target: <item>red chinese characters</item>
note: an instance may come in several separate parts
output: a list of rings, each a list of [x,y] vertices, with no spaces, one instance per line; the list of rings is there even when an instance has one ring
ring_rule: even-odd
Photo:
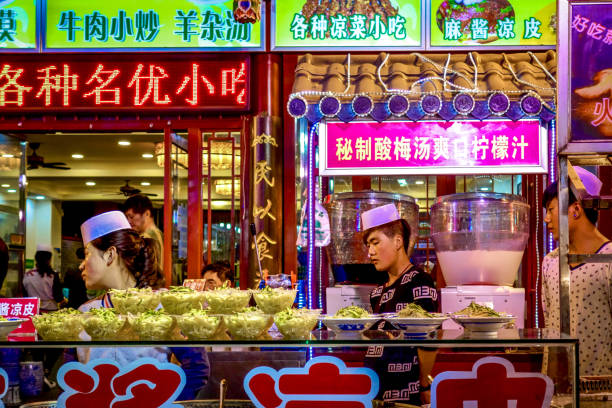
[[[178,108],[192,110],[244,110],[248,109],[249,56],[231,56],[219,60],[185,61],[147,60],[134,62],[125,60],[64,62],[56,60],[45,62],[6,62],[0,66],[0,110],[21,112],[29,110],[39,110],[110,109],[114,110],[129,109],[151,110],[163,108]]]
[[[58,373],[58,381],[64,392],[58,397],[58,407],[67,408],[106,408],[110,407],[117,408],[139,407],[148,408],[170,406],[183,389],[186,379],[183,370],[174,364],[164,363],[148,358],[144,358],[135,361],[124,367],[120,367],[116,362],[103,359],[91,361],[87,364],[72,362],[61,367]]]
[[[540,373],[516,373],[512,364],[508,360],[498,357],[485,357],[476,362],[471,371],[452,371],[444,372],[436,376],[432,385],[432,408],[439,407],[464,407],[468,405],[480,407],[502,407],[513,406],[517,408],[544,408],[550,406],[554,387],[551,379]]]

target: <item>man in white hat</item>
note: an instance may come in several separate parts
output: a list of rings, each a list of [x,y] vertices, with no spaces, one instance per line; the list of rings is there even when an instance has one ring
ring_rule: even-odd
[[[570,265],[570,326],[571,336],[579,339],[580,349],[579,363],[580,375],[612,375],[612,263],[584,263]],[[568,213],[569,235],[569,253],[576,254],[612,253],[612,244],[597,228],[598,212],[594,209],[584,208],[570,190]],[[542,266],[542,292],[545,327],[560,331],[559,276],[559,255],[558,248],[545,256]],[[557,182],[553,182],[545,191],[543,197],[543,205],[546,210],[545,221],[555,240],[559,240],[559,223]],[[602,183],[594,174],[580,167],[573,166],[589,195],[596,196],[600,194]]]
[[[370,295],[370,302],[374,313],[398,312],[412,302],[431,312],[438,311],[438,295],[431,276],[412,264],[409,257],[410,247],[410,227],[406,220],[401,218],[395,204],[387,204],[364,212],[361,216],[364,243],[367,247],[370,259],[377,271],[389,275],[386,283],[374,289]],[[418,354],[416,348],[390,347],[383,349],[371,346],[366,355],[366,364],[375,370],[380,378],[380,387],[377,399],[411,404],[420,406],[422,402],[421,392],[427,390],[428,383],[421,375]],[[379,324],[380,329],[385,325],[384,321]]]

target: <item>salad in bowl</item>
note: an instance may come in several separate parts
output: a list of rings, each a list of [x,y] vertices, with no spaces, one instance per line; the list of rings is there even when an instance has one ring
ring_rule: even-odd
[[[366,310],[358,306],[349,306],[339,309],[334,316],[326,316],[321,319],[322,323],[334,332],[347,332],[360,333],[370,327],[376,322],[382,318],[378,315],[372,315]]]
[[[223,320],[232,338],[232,339],[245,340],[252,340],[257,339],[266,333],[273,323],[273,316],[265,313],[260,309],[253,307],[247,307],[240,311],[232,314],[223,316]]]
[[[219,316],[211,316],[206,310],[198,309],[193,309],[188,312],[176,317],[178,326],[183,334],[190,340],[205,340],[217,337],[223,333],[224,329],[222,318]]]
[[[274,315],[274,322],[280,332],[285,338],[290,339],[301,340],[308,339],[312,330],[316,327],[321,311],[318,309],[296,309],[288,308]]]
[[[242,290],[225,285],[215,289],[203,292],[204,299],[208,305],[211,314],[231,314],[240,311],[248,306],[251,296],[251,292],[247,290]]]
[[[126,326],[127,318],[123,315],[119,315],[116,309],[110,308],[99,308],[97,309],[92,309],[86,313],[82,314],[82,324],[87,334],[94,340],[118,340],[120,331]]]
[[[171,314],[181,315],[190,311],[193,309],[202,309],[203,297],[203,292],[200,292],[188,287],[180,286],[172,286],[169,290],[160,292],[161,296],[161,303],[165,311]]]
[[[128,315],[128,320],[132,328],[138,335],[141,340],[149,341],[160,340],[167,340],[171,338],[172,332],[175,327],[175,322],[174,317],[162,311],[147,310],[146,312],[135,315]]]
[[[275,314],[292,307],[297,294],[297,290],[281,288],[272,288],[268,286],[258,291],[253,291],[253,296],[259,308],[266,313],[271,314]]]
[[[81,312],[71,308],[67,308],[56,311],[39,315],[32,316],[32,321],[37,331],[42,338],[47,341],[78,340],[79,334],[83,329],[81,317]]]
[[[161,297],[160,292],[154,291],[150,288],[145,288],[141,289],[135,288],[124,290],[112,289],[110,290],[111,300],[115,309],[121,314],[126,314],[130,313],[135,314],[157,309],[160,303]]]

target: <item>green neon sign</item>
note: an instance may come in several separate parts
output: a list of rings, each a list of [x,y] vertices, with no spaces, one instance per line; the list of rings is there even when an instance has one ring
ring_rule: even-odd
[[[333,10],[325,7],[333,7],[332,2],[313,3],[313,0],[306,0],[305,2],[279,1],[273,2],[274,28],[274,48],[317,49],[339,47],[343,49],[354,47],[373,48],[417,48],[422,47],[421,0],[378,0],[375,7],[368,2],[367,7],[355,2],[338,4]]]
[[[262,46],[261,29],[261,21],[253,23],[241,23],[235,20],[233,12],[233,0],[150,0],[146,3],[134,0],[113,0],[93,2],[85,2],[81,0],[53,0],[46,3],[46,49],[71,49],[78,48],[91,49],[122,48],[165,48],[234,49],[238,48],[255,49]]]
[[[556,42],[556,0],[550,0],[512,1],[506,0],[431,0],[430,18],[430,45],[435,47],[488,46],[554,46]]]
[[[0,1],[0,49],[36,49],[36,24],[37,20],[36,11],[36,0],[14,0],[12,1]]]

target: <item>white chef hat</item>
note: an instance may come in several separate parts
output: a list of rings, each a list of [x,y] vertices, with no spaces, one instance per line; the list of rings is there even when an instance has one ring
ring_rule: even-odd
[[[362,231],[369,230],[367,229],[373,228],[401,219],[398,212],[397,207],[393,204],[387,204],[382,206],[376,207],[362,213],[361,215],[362,227]]]
[[[86,245],[93,240],[112,232],[124,229],[130,229],[131,227],[125,215],[120,211],[110,211],[92,217],[86,221],[81,226],[81,232],[83,239],[83,243]]]
[[[53,249],[51,245],[49,244],[37,244],[36,250],[38,251],[53,252]]]
[[[573,166],[576,173],[585,187],[587,193],[591,196],[598,196],[601,190],[602,184],[598,177],[589,171],[579,166]]]

